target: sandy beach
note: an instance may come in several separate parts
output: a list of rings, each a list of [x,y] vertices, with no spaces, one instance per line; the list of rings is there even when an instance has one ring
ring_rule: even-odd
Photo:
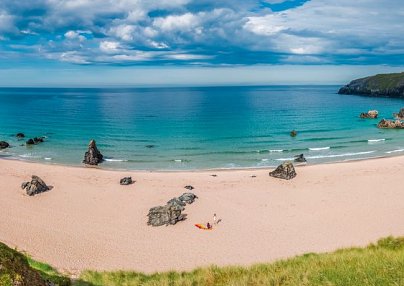
[[[239,170],[180,172],[146,172],[110,171],[91,168],[70,167],[5,160],[0,160],[0,241],[27,252],[36,259],[46,262],[67,273],[77,273],[84,269],[103,270],[133,270],[147,272],[174,270],[190,270],[196,267],[211,265],[249,265],[253,263],[266,262],[309,252],[331,251],[341,247],[362,246],[388,235],[404,235],[404,191],[402,184],[404,165],[404,156],[354,162],[298,167],[296,179],[286,181],[269,177],[268,170]],[[193,192],[200,197],[195,203],[186,207],[187,220],[173,226],[153,227],[146,225],[149,207],[165,204],[171,198],[183,194],[185,185],[194,185]],[[33,174],[40,176],[48,185],[54,186],[53,190],[32,197],[26,196],[20,186],[23,181],[28,181]],[[223,221],[211,231],[198,230],[193,224],[211,222],[214,212]],[[132,176],[136,183],[129,186],[119,186],[119,179],[127,175]]]

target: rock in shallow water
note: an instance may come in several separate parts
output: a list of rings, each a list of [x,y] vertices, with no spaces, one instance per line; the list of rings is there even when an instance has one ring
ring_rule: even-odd
[[[134,183],[131,177],[125,177],[120,180],[120,185],[129,185]]]
[[[378,111],[376,110],[369,110],[368,112],[362,113],[360,114],[360,118],[366,119],[370,118],[368,119],[374,119],[378,117]]]
[[[293,164],[290,162],[285,162],[277,167],[275,170],[269,173],[269,176],[282,179],[289,180],[293,178],[297,175],[294,168]]]
[[[394,113],[393,115],[396,119],[400,120],[404,120],[404,108],[401,108],[399,112],[400,113]]]
[[[95,140],[91,140],[88,147],[88,151],[85,154],[83,162],[84,163],[88,165],[97,165],[103,161],[103,156],[99,150],[97,148]]]
[[[383,119],[378,123],[377,127],[379,128],[386,129],[404,129],[404,123],[399,120],[390,120]]]
[[[21,188],[26,190],[27,195],[32,196],[40,193],[45,192],[51,189],[51,187],[47,186],[45,182],[42,179],[37,176],[33,175],[31,181],[22,183]]]
[[[0,141],[0,149],[4,149],[9,147],[10,146],[9,143],[8,143],[4,141]]]
[[[295,155],[294,158],[294,162],[297,162],[302,163],[307,162],[306,157],[305,159],[304,154],[299,154],[301,155]]]
[[[19,140],[20,139],[25,138],[25,134],[23,133],[17,133],[16,136]]]

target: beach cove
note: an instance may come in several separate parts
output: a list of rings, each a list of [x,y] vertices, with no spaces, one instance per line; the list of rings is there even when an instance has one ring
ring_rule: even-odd
[[[297,177],[289,182],[268,176],[269,169],[161,172],[123,171],[112,171],[93,168],[73,167],[22,162],[11,160],[0,160],[0,180],[2,184],[0,206],[0,241],[27,252],[36,259],[47,262],[64,272],[74,274],[86,269],[101,270],[135,270],[147,273],[171,270],[189,270],[199,266],[216,265],[248,265],[259,262],[268,262],[309,252],[331,251],[341,247],[362,246],[388,235],[401,236],[404,232],[404,206],[401,174],[404,167],[404,156],[343,163],[296,167]],[[167,203],[170,198],[183,194],[185,185],[194,185],[193,192],[200,198],[186,208],[187,220],[172,226],[154,228],[146,224],[148,208]],[[23,181],[29,180],[32,174],[38,175],[54,189],[33,197],[26,196],[20,186]],[[210,222],[215,212],[223,221],[211,231],[198,230],[193,224]],[[119,186],[119,179],[126,175],[131,176],[136,182],[129,186]]]

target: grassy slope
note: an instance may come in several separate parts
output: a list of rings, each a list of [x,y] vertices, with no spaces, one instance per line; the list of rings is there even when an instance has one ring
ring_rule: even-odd
[[[368,78],[366,82],[366,87],[369,89],[379,89],[384,90],[396,88],[400,86],[404,85],[404,71],[403,73],[383,74],[379,74]]]
[[[216,267],[200,268],[190,272],[170,272],[148,275],[132,272],[99,272],[87,271],[82,274],[79,281],[72,282],[72,286],[111,286],[122,285],[126,286],[139,285],[168,285],[172,286],[181,285],[317,285],[404,285],[404,237],[396,238],[389,237],[381,240],[377,244],[362,248],[343,249],[332,253],[318,254],[308,254],[270,264],[259,264],[249,267]],[[34,261],[0,243],[0,286],[13,286],[12,282],[16,277],[22,281],[29,281],[29,283],[15,284],[23,286],[27,285],[31,286],[44,285],[35,282],[39,275],[62,286],[70,284],[68,279],[60,275],[49,265]]]

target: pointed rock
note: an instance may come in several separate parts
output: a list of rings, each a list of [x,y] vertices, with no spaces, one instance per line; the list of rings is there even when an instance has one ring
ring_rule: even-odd
[[[85,154],[84,158],[83,163],[89,165],[97,165],[103,161],[103,156],[99,150],[97,148],[95,140],[91,140],[88,146],[88,150]]]

